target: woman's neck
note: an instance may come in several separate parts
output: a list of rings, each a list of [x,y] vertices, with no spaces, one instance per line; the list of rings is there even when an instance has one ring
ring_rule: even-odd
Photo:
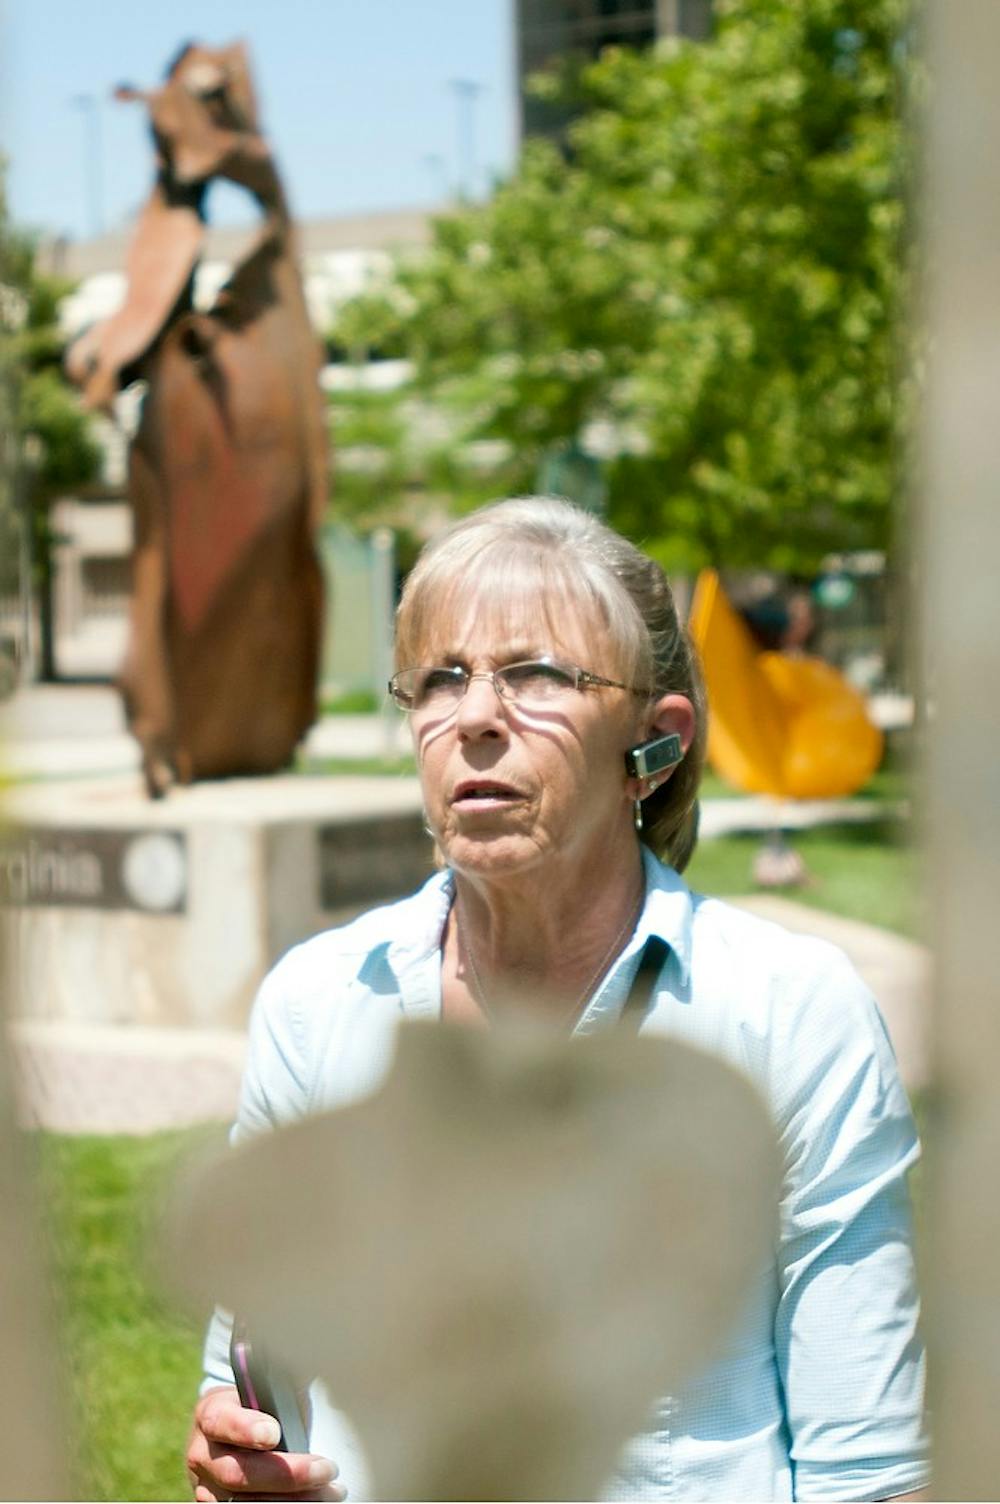
[[[487,1013],[520,1003],[558,1015],[582,1008],[629,937],[641,911],[645,882],[640,851],[636,845],[614,871],[605,861],[560,886],[548,872],[544,887],[492,882],[456,873],[456,897],[448,939],[459,976],[463,977],[477,1004]]]

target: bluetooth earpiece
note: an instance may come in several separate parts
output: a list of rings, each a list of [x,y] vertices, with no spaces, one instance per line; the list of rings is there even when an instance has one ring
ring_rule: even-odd
[[[681,763],[684,754],[680,737],[676,732],[644,742],[628,750],[625,754],[625,765],[627,773],[631,776],[645,778]]]

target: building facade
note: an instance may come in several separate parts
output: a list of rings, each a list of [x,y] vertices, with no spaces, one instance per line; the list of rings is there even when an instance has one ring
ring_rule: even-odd
[[[596,59],[607,46],[645,47],[662,37],[675,35],[703,41],[710,33],[712,0],[517,0],[517,64],[521,135],[559,134],[567,120],[566,114],[527,94],[526,81],[532,74],[542,71],[558,60],[570,58]]]

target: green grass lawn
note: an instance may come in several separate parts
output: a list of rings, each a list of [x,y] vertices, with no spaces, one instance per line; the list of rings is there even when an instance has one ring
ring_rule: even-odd
[[[918,861],[905,822],[888,820],[818,827],[791,834],[788,841],[803,857],[810,877],[807,886],[783,891],[784,895],[798,902],[850,918],[856,918],[916,939],[922,932],[918,886]],[[760,834],[742,834],[701,841],[684,876],[694,890],[718,896],[739,896],[757,892],[752,879],[752,861],[761,843]]]
[[[292,772],[312,776],[394,776],[415,775],[417,770],[414,757],[407,753],[390,758],[378,756],[368,757],[335,757],[312,758],[299,751],[296,756]]]
[[[376,713],[381,709],[384,697],[373,690],[360,689],[348,691],[333,695],[327,695],[322,698],[320,708],[322,716],[370,714]]]
[[[66,1137],[37,1134],[39,1170],[51,1246],[58,1327],[70,1406],[74,1497],[87,1500],[178,1500],[191,1498],[182,1456],[200,1373],[201,1326],[166,1311],[145,1273],[145,1247],[160,1187],[183,1155],[206,1142],[205,1129],[140,1137]]]

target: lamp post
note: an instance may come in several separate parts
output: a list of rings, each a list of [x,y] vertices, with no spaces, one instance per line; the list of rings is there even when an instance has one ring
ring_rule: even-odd
[[[96,237],[102,234],[104,229],[103,206],[103,160],[99,104],[97,97],[90,93],[82,93],[73,97],[72,104],[84,114],[86,121],[85,151],[88,203],[91,235]]]
[[[382,746],[383,757],[388,760],[394,753],[399,719],[385,687],[393,671],[393,636],[395,597],[395,536],[392,529],[383,526],[375,529],[371,537],[372,576],[373,654],[377,696],[381,696]]]
[[[540,493],[564,497],[599,517],[605,515],[607,500],[607,484],[599,461],[583,449],[576,437],[569,441],[548,446],[542,457],[537,471],[537,486]]]
[[[35,434],[28,434],[22,439],[16,459],[16,491],[19,516],[19,671],[21,684],[34,682],[37,677],[37,656],[34,612],[33,569],[34,554],[33,537],[33,502],[34,480],[43,460],[43,447],[41,439]]]
[[[477,170],[475,128],[475,103],[484,86],[477,81],[467,78],[457,78],[449,81],[449,88],[455,93],[458,107],[457,123],[460,170],[460,197],[471,198],[474,192]]]
[[[449,193],[446,168],[443,156],[439,153],[428,153],[423,155],[422,162],[432,179],[435,196],[435,202],[444,203],[449,199]]]

